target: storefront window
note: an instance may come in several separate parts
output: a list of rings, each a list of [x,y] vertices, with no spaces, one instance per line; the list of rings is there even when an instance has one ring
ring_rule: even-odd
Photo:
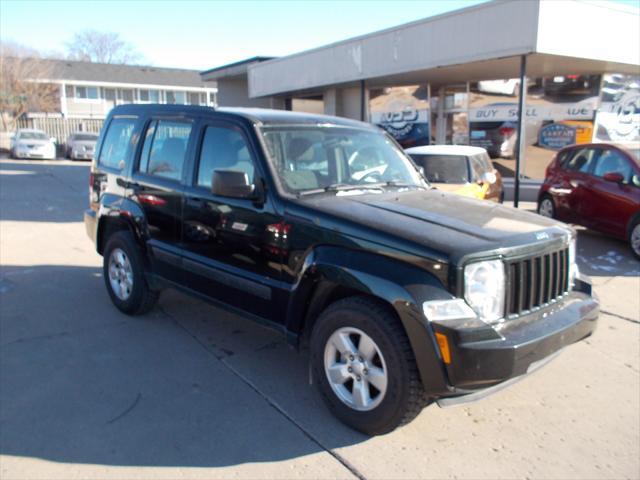
[[[369,93],[369,103],[370,121],[385,129],[405,148],[421,145],[428,145],[430,141],[428,86],[424,85],[413,85],[409,86],[389,87],[377,89],[371,89]]]

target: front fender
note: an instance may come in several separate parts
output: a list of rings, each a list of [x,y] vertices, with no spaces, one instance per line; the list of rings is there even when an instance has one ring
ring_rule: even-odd
[[[372,253],[327,246],[316,248],[307,255],[298,281],[293,290],[288,308],[288,330],[293,333],[300,333],[308,325],[312,323],[319,312],[313,306],[319,303],[325,305],[323,299],[318,300],[318,296],[329,298],[332,288],[345,288],[378,298],[391,306],[395,311],[403,325],[413,350],[424,388],[430,394],[446,393],[448,382],[434,334],[422,312],[422,303],[427,300],[448,299],[452,297],[438,278],[432,274],[400,260]]]

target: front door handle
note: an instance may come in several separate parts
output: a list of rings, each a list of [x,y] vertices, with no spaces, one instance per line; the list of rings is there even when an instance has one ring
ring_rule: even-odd
[[[204,202],[204,200],[200,198],[196,197],[187,197],[186,200],[187,205],[198,208],[203,206]]]

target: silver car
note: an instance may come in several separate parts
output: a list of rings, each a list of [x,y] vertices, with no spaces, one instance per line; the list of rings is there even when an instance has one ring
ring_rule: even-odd
[[[56,159],[56,153],[55,138],[49,137],[44,131],[32,129],[18,129],[13,136],[12,134],[10,148],[12,157],[18,159],[23,158],[52,159]]]
[[[83,132],[75,132],[68,136],[66,147],[66,156],[72,160],[77,160],[84,159],[89,160],[93,159],[94,152],[98,137],[99,134]]]

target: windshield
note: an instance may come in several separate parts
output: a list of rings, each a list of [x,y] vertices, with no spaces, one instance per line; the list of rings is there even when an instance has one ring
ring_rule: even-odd
[[[338,189],[363,189],[388,186],[419,187],[423,188],[427,186],[419,173],[402,151],[385,134],[372,131],[331,126],[315,126],[289,126],[263,127],[261,131],[267,148],[269,159],[282,185],[288,192],[296,194],[313,193],[318,191]]]
[[[95,134],[77,134],[73,136],[73,141],[96,141],[99,135]]]
[[[45,133],[41,132],[21,132],[20,135],[20,139],[39,140],[49,140],[49,138]]]
[[[410,154],[417,165],[423,167],[425,175],[429,182],[436,183],[467,183],[469,180],[469,174],[466,157],[459,155],[414,154]]]

